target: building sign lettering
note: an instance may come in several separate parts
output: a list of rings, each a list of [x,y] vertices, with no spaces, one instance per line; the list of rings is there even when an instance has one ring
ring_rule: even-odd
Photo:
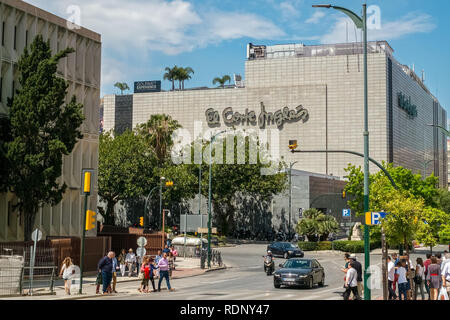
[[[400,108],[406,111],[408,115],[409,115],[413,118],[417,117],[418,113],[417,110],[417,106],[411,103],[411,97],[405,97],[407,96],[400,92],[398,94],[398,104]]]
[[[258,117],[255,111],[250,110],[247,108],[244,113],[233,111],[232,107],[228,107],[223,110],[222,115],[224,124],[228,126],[243,125],[258,125],[262,130],[268,125],[272,125],[276,124],[279,129],[282,129],[285,123],[290,123],[302,120],[303,123],[307,122],[309,118],[309,113],[307,109],[300,105],[293,109],[291,109],[287,106],[274,112],[267,112],[264,103],[261,101],[261,109]],[[206,119],[209,126],[220,126],[220,115],[218,111],[212,108],[208,108],[205,113]]]

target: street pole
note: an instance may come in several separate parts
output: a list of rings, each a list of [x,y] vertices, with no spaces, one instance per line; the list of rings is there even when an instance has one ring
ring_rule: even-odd
[[[292,204],[291,206],[292,200],[292,182],[291,173],[293,165],[299,161],[295,161],[290,163],[289,174],[289,212],[288,231],[288,241],[292,240],[291,239],[290,233],[291,229],[291,224]]]
[[[201,213],[201,191],[202,173],[202,165],[203,161],[202,156],[202,152],[201,154],[201,162],[199,168],[199,190],[198,194],[199,200],[199,213],[201,220],[201,227],[203,230],[203,216]],[[200,239],[202,239],[202,233],[200,233]]]
[[[85,240],[86,222],[87,205],[88,199],[88,194],[85,195],[84,207],[83,216],[82,233],[81,246],[80,265],[80,281],[79,294],[82,294],[83,276],[84,255]]]
[[[363,132],[364,138],[364,212],[369,212],[369,140],[368,117],[368,81],[367,58],[367,5],[363,3],[363,34],[364,56],[364,134]],[[371,294],[369,286],[368,287],[370,260],[370,227],[365,224],[364,235],[365,261],[364,276],[364,300],[371,300]]]
[[[159,194],[160,202],[159,200],[160,204],[159,202],[160,211],[159,209],[160,215],[159,214],[160,218],[162,214],[162,184],[163,178],[160,178],[160,183]],[[164,230],[163,231],[164,233]]]
[[[146,210],[148,202],[149,198],[150,199],[153,192],[155,190],[159,187],[157,186],[153,188],[149,193],[145,200],[144,209],[144,216],[143,214],[144,220],[144,229],[146,225],[147,227],[148,225],[149,220],[146,216]]]
[[[382,269],[383,289],[383,300],[388,300],[388,283],[387,262],[387,251],[385,235],[384,229],[385,228],[381,227],[381,235],[382,255]]]

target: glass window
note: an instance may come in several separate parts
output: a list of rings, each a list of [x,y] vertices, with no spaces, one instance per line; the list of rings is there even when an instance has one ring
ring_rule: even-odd
[[[311,268],[311,261],[309,260],[301,260],[294,259],[286,261],[283,267],[286,268],[303,269],[307,269]]]

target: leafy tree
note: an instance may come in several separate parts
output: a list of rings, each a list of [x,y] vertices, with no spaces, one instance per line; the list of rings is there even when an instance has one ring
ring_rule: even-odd
[[[175,80],[177,80],[178,72],[178,68],[176,65],[172,68],[168,67],[165,68],[165,72],[166,71],[163,77],[164,81],[165,80],[171,81],[172,85],[172,91],[176,90],[175,89]]]
[[[418,174],[414,174],[408,169],[401,167],[394,167],[389,163],[386,168],[394,180],[399,190],[408,191],[411,195],[424,199],[424,205],[435,207],[437,203],[435,199],[438,193],[436,186],[439,180],[433,175],[424,179]],[[345,190],[349,196],[348,205],[359,215],[364,214],[363,206],[364,188],[364,174],[360,167],[349,164],[345,171],[347,172],[348,180]],[[394,190],[390,182],[383,172],[380,171],[369,176],[370,188],[369,197],[371,210],[377,210],[380,206],[380,201],[383,200],[384,193]],[[378,188],[372,187],[377,183],[382,183]]]
[[[446,224],[439,233],[439,237],[441,245],[442,244],[450,244],[450,224]]]
[[[180,81],[179,82],[180,90],[184,90],[184,81],[187,80],[191,79],[191,74],[195,73],[194,72],[194,71],[191,67],[181,68],[183,67],[179,68],[178,67],[176,74],[176,80]]]
[[[439,209],[447,213],[448,214],[450,214],[450,192],[449,190],[440,188],[440,189],[437,190],[437,194],[435,197],[435,201],[438,209]]]
[[[113,85],[116,87],[121,91],[121,95],[123,95],[123,91],[130,90],[130,89],[127,83],[123,82],[124,83],[117,82]]]
[[[173,143],[173,133],[182,126],[175,120],[171,118],[171,116],[163,114],[157,114],[155,115],[151,115],[150,119],[145,123],[141,124],[136,127],[136,132],[144,137],[147,144],[151,147],[157,158],[160,167],[168,160]]]
[[[110,132],[100,135],[99,152],[99,162],[98,193],[101,199],[107,203],[106,211],[100,211],[107,225],[115,225],[115,214],[114,207],[119,201],[135,197],[139,197],[143,195],[148,187],[148,183],[153,175],[153,168],[156,164],[156,158],[147,144],[144,138],[127,129],[123,134],[113,137]]]
[[[422,218],[417,234],[417,239],[419,242],[429,246],[431,251],[433,247],[439,243],[439,233],[448,225],[450,225],[450,215],[438,209],[428,207],[423,211]]]
[[[11,141],[11,134],[10,119],[5,115],[0,115],[0,163],[3,163],[0,167],[0,192],[4,192],[7,191],[8,185],[8,178],[9,168],[7,156],[7,147],[6,143]]]
[[[330,233],[337,232],[339,229],[339,224],[333,216],[327,215],[323,213],[317,209],[313,208],[305,210],[304,214],[304,218],[299,221],[297,225],[296,229],[299,234],[307,236],[308,241],[315,241],[326,240]]]
[[[8,171],[8,190],[16,195],[18,200],[17,207],[20,213],[24,215],[24,241],[30,241],[36,214],[40,207],[47,205],[55,205],[61,201],[67,186],[59,179],[62,173],[63,155],[68,155],[74,147],[78,139],[83,137],[79,129],[84,119],[82,111],[83,106],[76,102],[75,95],[66,103],[68,84],[60,77],[56,76],[57,67],[60,60],[74,51],[71,47],[52,55],[49,42],[45,42],[39,34],[30,45],[30,52],[26,47],[18,63],[20,89],[16,91],[16,95],[7,102],[10,109],[10,139],[4,145]]]
[[[217,77],[213,79],[213,85],[216,85],[214,84],[219,83],[219,86],[223,88],[224,88],[226,82],[231,82],[231,77],[229,75],[225,75],[221,77]]]

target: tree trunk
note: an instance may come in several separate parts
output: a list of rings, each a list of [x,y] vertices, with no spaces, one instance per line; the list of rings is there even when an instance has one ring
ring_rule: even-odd
[[[409,258],[409,247],[408,242],[406,236],[404,236],[404,245],[406,250],[406,254]]]
[[[434,246],[430,245],[430,253],[433,254],[433,247]]]
[[[106,225],[110,225],[114,226],[115,224],[115,213],[114,208],[117,202],[115,202],[110,200],[108,201],[107,202],[107,206],[105,222]]]
[[[37,210],[32,206],[28,206],[28,209],[26,206],[21,213],[22,214],[24,215],[24,241],[31,241],[31,235],[33,231],[34,227]]]
[[[174,80],[172,80],[172,91],[174,91]]]

